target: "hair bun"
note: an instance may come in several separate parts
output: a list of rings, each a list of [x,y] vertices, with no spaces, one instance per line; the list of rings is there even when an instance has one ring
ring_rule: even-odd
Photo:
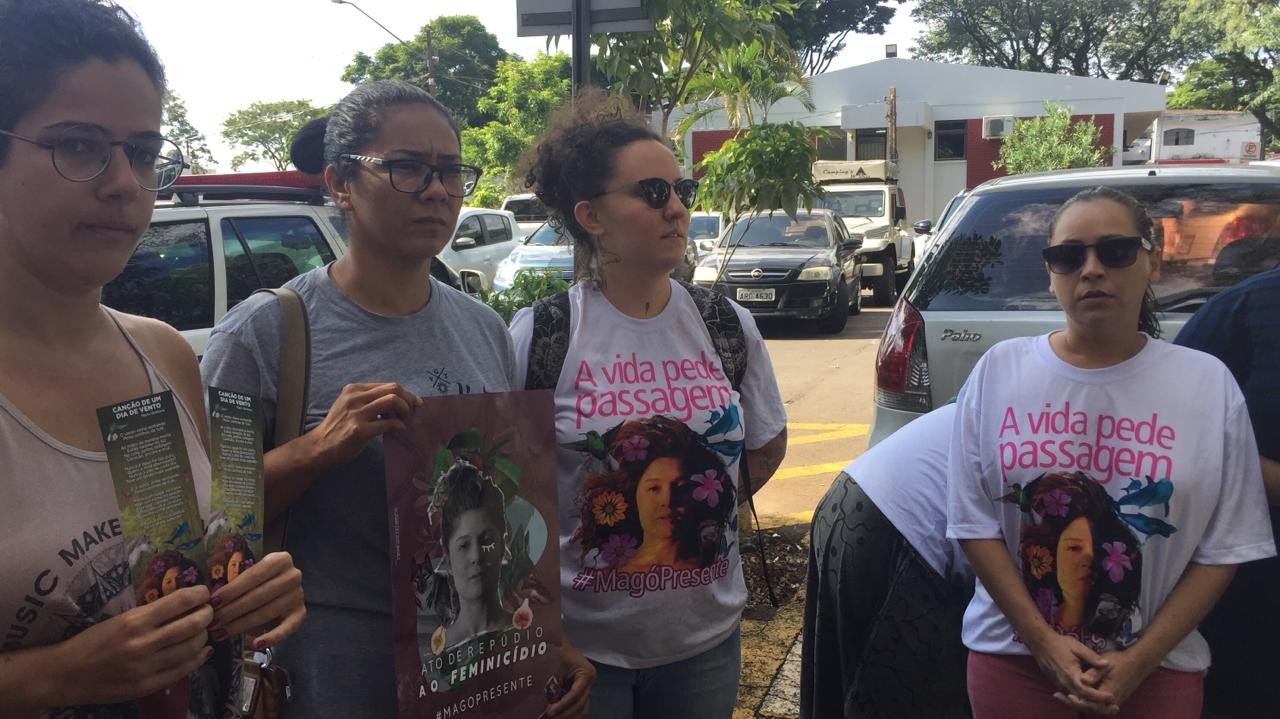
[[[328,123],[328,116],[310,120],[297,132],[292,141],[290,149],[290,159],[297,169],[307,174],[317,174],[323,171],[325,166],[324,154],[325,136]]]

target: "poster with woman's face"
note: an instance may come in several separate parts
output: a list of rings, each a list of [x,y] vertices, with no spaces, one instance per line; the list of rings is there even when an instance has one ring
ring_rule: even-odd
[[[406,432],[386,441],[386,458],[398,700],[401,719],[448,717],[503,717],[536,719],[561,692],[558,676],[561,638],[557,512],[552,394],[544,391],[431,397],[416,410]]]

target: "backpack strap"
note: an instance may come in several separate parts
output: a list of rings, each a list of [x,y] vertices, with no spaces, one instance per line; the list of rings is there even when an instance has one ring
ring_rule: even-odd
[[[706,326],[725,373],[735,391],[740,391],[747,367],[747,355],[745,334],[740,319],[731,302],[722,293],[680,281],[679,285],[683,286],[693,300]]]
[[[269,293],[275,296],[280,304],[282,320],[279,367],[274,428],[269,441],[270,447],[278,447],[300,436],[304,428],[306,401],[309,389],[309,379],[311,342],[308,318],[302,298],[294,289],[282,288],[263,288],[255,292]],[[264,534],[264,547],[267,553],[284,549],[288,515],[288,511],[268,524]]]
[[[525,388],[530,390],[543,389],[556,389],[568,349],[571,320],[569,294],[567,290],[536,301],[533,306],[533,334],[528,357]]]

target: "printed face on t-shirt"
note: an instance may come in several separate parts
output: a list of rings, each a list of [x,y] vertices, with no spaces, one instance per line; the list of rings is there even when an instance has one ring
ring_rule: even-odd
[[[1057,578],[1064,597],[1080,601],[1086,596],[1091,585],[1092,566],[1094,555],[1090,524],[1087,517],[1078,517],[1068,524],[1063,530],[1059,538],[1056,556],[1058,571]]]
[[[636,491],[636,500],[637,512],[643,533],[643,540],[647,542],[658,540],[670,540],[672,536],[672,520],[671,500],[673,489],[682,476],[682,466],[677,458],[663,457],[654,460],[648,467],[640,479]]]

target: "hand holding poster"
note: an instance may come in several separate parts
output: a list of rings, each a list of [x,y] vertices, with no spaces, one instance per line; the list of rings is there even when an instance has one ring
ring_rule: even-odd
[[[401,719],[441,719],[445,717],[500,717],[536,719],[560,695],[559,668],[562,637],[559,596],[558,519],[551,395],[548,391],[430,397],[415,412],[405,435],[386,441],[386,460],[392,555],[393,615],[398,696]]]

